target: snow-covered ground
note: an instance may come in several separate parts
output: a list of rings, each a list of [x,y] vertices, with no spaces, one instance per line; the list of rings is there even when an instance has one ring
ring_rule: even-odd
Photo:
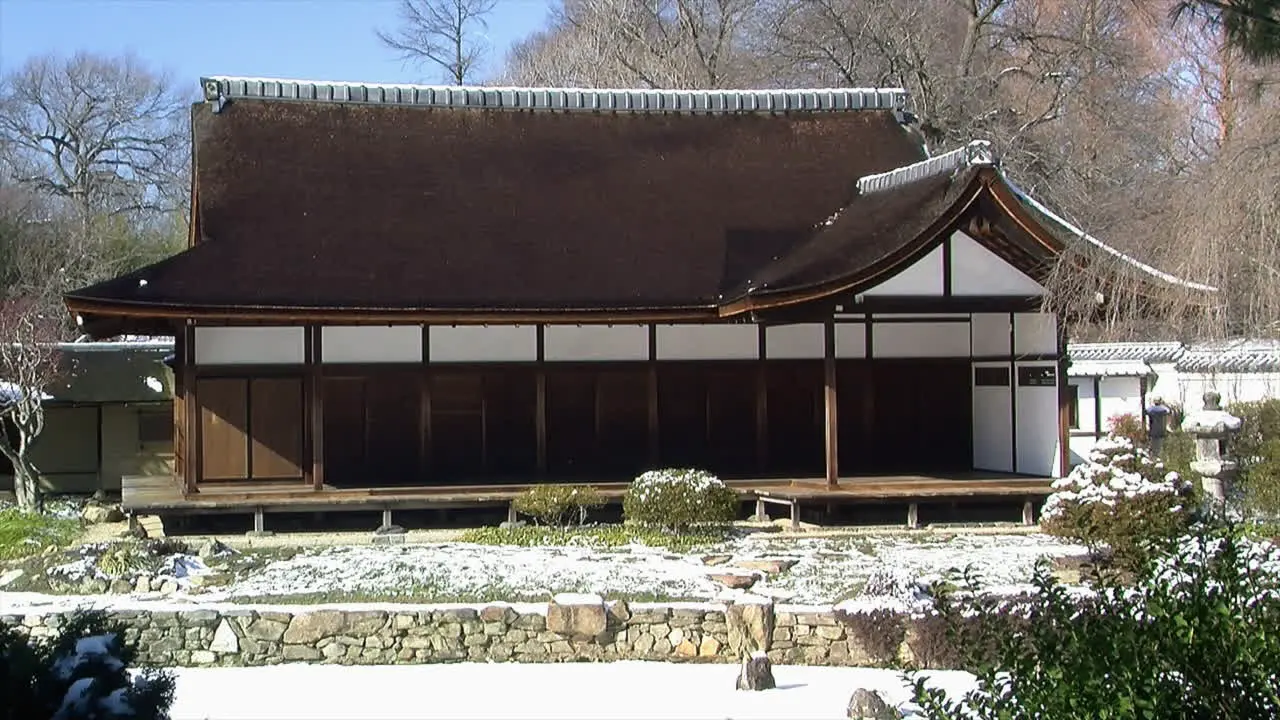
[[[754,574],[757,579],[749,592],[769,596],[780,602],[809,605],[848,603],[862,606],[903,608],[919,598],[922,585],[941,579],[957,579],[969,567],[988,589],[999,592],[1026,586],[1039,559],[1083,555],[1086,549],[1043,535],[956,535],[793,538],[751,535],[716,548],[713,554],[679,554],[639,545],[611,550],[561,546],[530,547],[440,543],[398,546],[355,545],[305,550],[290,558],[274,560],[242,572],[227,586],[188,593],[191,578],[209,571],[197,557],[179,555],[166,560],[182,590],[176,596],[195,602],[287,602],[291,599],[394,600],[425,602],[538,601],[559,593],[596,593],[610,597],[646,600],[728,600],[747,591],[728,589],[713,576]],[[752,560],[779,559],[795,563],[782,573],[768,574],[749,568]],[[80,559],[55,571],[93,574],[92,560]],[[0,606],[7,604],[4,592],[0,594]],[[100,596],[105,601],[126,596]]]
[[[621,662],[530,665],[520,664],[453,664],[394,666],[281,665],[255,668],[176,669],[177,685],[172,720],[346,720],[350,718],[484,720],[504,718],[571,720],[610,720],[668,718],[695,720],[803,720],[844,719],[851,694],[860,687],[879,691],[889,704],[897,707],[910,699],[909,689],[896,671],[875,669],[774,666],[778,689],[760,692],[735,691],[736,666]],[[964,672],[930,672],[930,682],[956,696],[972,688],[973,678]]]

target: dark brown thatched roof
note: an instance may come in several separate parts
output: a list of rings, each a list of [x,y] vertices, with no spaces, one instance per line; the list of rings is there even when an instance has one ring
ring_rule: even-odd
[[[69,301],[130,306],[145,315],[147,307],[306,308],[421,310],[626,310],[713,307],[759,271],[806,241],[855,196],[858,177],[917,162],[925,156],[916,138],[887,110],[768,113],[653,113],[535,112],[237,99],[215,114],[210,103],[193,107],[198,244],[192,249],[135,273],[70,294]],[[877,259],[897,233],[866,237],[848,260],[859,264]],[[897,204],[872,211],[877,222],[894,225]]]

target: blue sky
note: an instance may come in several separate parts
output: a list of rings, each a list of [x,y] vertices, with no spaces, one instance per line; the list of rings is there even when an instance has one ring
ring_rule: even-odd
[[[442,82],[442,77],[436,69],[406,65],[393,52],[381,46],[374,34],[376,28],[393,28],[398,20],[395,0],[0,0],[0,70],[9,71],[31,56],[47,53],[70,54],[83,49],[113,55],[131,51],[158,71],[168,72],[179,87],[189,86],[194,94],[202,75],[228,75],[378,82]],[[489,44],[493,49],[485,67],[484,77],[496,70],[510,44],[543,27],[551,0],[500,0],[489,22]]]

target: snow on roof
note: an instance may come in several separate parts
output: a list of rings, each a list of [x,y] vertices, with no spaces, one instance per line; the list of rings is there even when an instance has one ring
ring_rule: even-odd
[[[1146,362],[1121,360],[1117,361],[1097,360],[1087,360],[1078,362],[1073,361],[1070,365],[1067,373],[1069,377],[1143,377],[1151,375],[1155,372]]]
[[[1148,265],[1092,236],[1052,211],[1020,188],[1005,175],[1005,181],[1018,197],[1037,211],[1060,225],[1066,230],[1092,246],[1129,264],[1141,272],[1169,284],[1203,292],[1219,292],[1216,287],[1183,279]]]
[[[1234,340],[1201,343],[1190,346],[1178,360],[1175,366],[1177,370],[1188,372],[1268,372],[1280,370],[1280,340],[1238,339]]]
[[[770,90],[686,90],[637,88],[601,89],[579,88],[461,86],[372,83],[222,76],[200,78],[205,101],[219,103],[239,99],[350,103],[386,105],[514,110],[635,112],[685,112],[689,113],[902,110],[909,94],[902,88],[821,88]]]
[[[864,176],[858,179],[857,188],[860,194],[868,194],[893,188],[946,172],[950,172],[966,166],[984,164],[989,165],[994,163],[994,156],[990,142],[978,140],[960,148],[918,162],[881,173]]]
[[[1174,362],[1184,353],[1186,347],[1179,341],[1155,341],[1153,342],[1112,342],[1090,343],[1069,343],[1068,354],[1073,363],[1084,361],[1130,361],[1157,362]]]

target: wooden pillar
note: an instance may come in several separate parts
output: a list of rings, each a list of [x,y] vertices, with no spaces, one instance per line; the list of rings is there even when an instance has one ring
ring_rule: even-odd
[[[835,326],[833,318],[828,317],[824,324],[824,354],[823,367],[824,371],[825,439],[825,479],[828,487],[835,487],[838,483],[838,430],[835,343]]]
[[[545,475],[548,467],[547,452],[547,384],[544,353],[544,325],[538,325],[536,329],[536,345],[535,400],[536,412],[535,421],[536,463],[538,476]]]
[[[648,328],[647,392],[647,416],[648,462],[651,467],[656,468],[660,462],[659,388],[658,384],[657,347],[657,336],[656,325],[650,324]]]
[[[1101,438],[1104,433],[1102,409],[1101,404],[1101,378],[1095,375],[1092,379],[1092,387],[1094,398],[1093,418],[1094,428],[1093,435],[1095,440]]]
[[[755,414],[756,458],[757,474],[763,477],[769,465],[768,411],[767,394],[767,360],[766,329],[764,325],[760,325],[758,339],[758,361],[756,369],[755,386]]]
[[[195,326],[188,320],[182,327],[182,350],[179,365],[182,380],[186,444],[184,456],[184,491],[189,494],[197,493],[202,453],[201,420],[202,414],[199,403],[195,373]]]
[[[307,326],[307,349],[306,358],[308,362],[306,384],[308,391],[308,421],[311,454],[309,474],[312,488],[318,491],[324,487],[323,391],[322,358],[322,326]]]
[[[1068,472],[1070,461],[1069,441],[1070,437],[1070,414],[1071,396],[1067,374],[1069,360],[1067,354],[1067,331],[1062,317],[1054,315],[1057,332],[1057,384],[1059,404],[1059,434],[1059,457],[1058,476],[1065,476]],[[1098,399],[1095,395],[1095,407],[1100,407]]]

